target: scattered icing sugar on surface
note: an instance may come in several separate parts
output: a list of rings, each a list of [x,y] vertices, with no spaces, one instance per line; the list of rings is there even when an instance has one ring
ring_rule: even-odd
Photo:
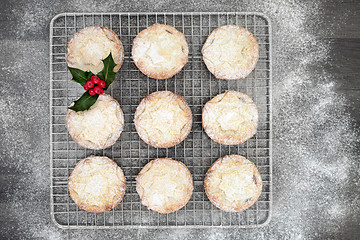
[[[16,222],[4,230],[18,234],[18,238],[75,239],[140,238],[168,239],[172,237],[180,239],[192,236],[201,239],[245,238],[268,239],[341,238],[342,232],[347,231],[349,225],[356,225],[360,202],[358,195],[359,181],[359,153],[355,152],[355,145],[359,144],[359,134],[353,130],[355,125],[346,110],[348,104],[344,96],[336,95],[334,79],[320,67],[327,63],[328,55],[332,50],[329,42],[318,39],[312,29],[320,20],[321,5],[317,3],[300,3],[292,0],[286,1],[266,1],[260,4],[255,4],[251,1],[246,1],[235,8],[220,1],[208,3],[202,2],[190,2],[187,7],[176,4],[164,4],[160,1],[147,1],[140,9],[126,2],[121,5],[82,0],[56,5],[57,10],[48,10],[44,0],[37,3],[26,3],[12,11],[17,20],[14,26],[19,41],[1,40],[4,47],[0,51],[7,59],[0,59],[0,70],[4,78],[0,92],[4,97],[0,98],[0,125],[6,130],[1,133],[2,155],[7,157],[0,160],[2,167],[9,169],[5,177],[12,182],[12,186],[4,186],[4,197],[11,205],[11,221]],[[48,38],[43,36],[40,32],[46,33],[51,17],[58,13],[66,11],[104,12],[129,11],[182,11],[196,9],[215,11],[256,11],[263,12],[271,18],[273,29],[273,175],[273,216],[271,222],[263,228],[246,230],[213,228],[204,230],[183,228],[179,229],[139,229],[86,231],[82,230],[62,231],[53,225],[50,218],[49,201],[50,183],[49,168],[48,59]],[[42,36],[34,41],[25,40],[30,36]]]

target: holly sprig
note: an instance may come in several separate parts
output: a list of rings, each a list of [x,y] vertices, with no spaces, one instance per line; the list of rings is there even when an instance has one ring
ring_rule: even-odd
[[[116,72],[112,71],[116,65],[113,59],[111,52],[106,58],[102,60],[104,67],[102,71],[96,74],[94,74],[90,71],[84,71],[76,68],[68,67],[69,70],[72,75],[72,80],[78,83],[83,86],[90,80],[93,75],[97,76],[101,79],[105,81],[105,85],[104,90],[107,90],[108,88],[115,79]],[[77,112],[88,110],[97,100],[99,96],[98,94],[90,95],[87,90],[78,100],[74,101],[74,104],[68,108]]]

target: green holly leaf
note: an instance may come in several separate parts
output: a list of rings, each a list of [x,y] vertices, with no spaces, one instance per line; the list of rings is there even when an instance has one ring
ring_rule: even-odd
[[[84,111],[89,109],[97,100],[99,96],[100,95],[94,94],[96,95],[92,96],[87,92],[86,92],[76,101],[74,101],[74,105],[68,108],[77,112],[80,111]]]
[[[86,72],[79,69],[68,67],[69,70],[72,75],[73,78],[71,79],[76,82],[77,82],[83,86],[84,86],[87,81],[90,80],[91,76],[94,75],[94,74],[88,71]]]
[[[104,89],[105,91],[115,79],[116,72],[112,71],[116,65],[113,59],[111,52],[106,58],[102,60],[104,65],[103,70],[96,75],[100,78],[105,81],[106,85]],[[98,99],[99,95],[92,96],[86,91],[78,100],[74,101],[74,105],[68,108],[77,112],[82,111],[88,110]],[[68,67],[69,70],[72,75],[74,81],[84,86],[87,81],[90,80],[93,73],[89,71],[86,72],[79,69]]]
[[[102,71],[97,74],[97,76],[101,79],[105,81],[106,85],[104,89],[105,91],[115,79],[116,72],[113,71],[114,67],[117,65],[114,61],[111,52],[110,53],[106,58],[102,60],[104,64],[104,67]]]

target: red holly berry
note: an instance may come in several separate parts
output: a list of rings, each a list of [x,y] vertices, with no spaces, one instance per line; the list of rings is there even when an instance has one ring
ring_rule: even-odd
[[[99,77],[95,75],[94,75],[92,76],[91,77],[91,82],[94,84],[99,84],[100,80],[101,81]]]
[[[89,94],[90,96],[94,96],[96,94],[94,90],[95,89],[89,89]]]
[[[92,89],[94,90],[96,94],[100,95],[103,94],[103,89],[101,87],[97,86],[96,86]]]
[[[94,83],[90,80],[85,83],[85,84],[88,88],[89,89],[93,88],[94,87]]]
[[[98,84],[98,86],[102,87],[100,88],[105,88],[106,84],[105,81],[101,80],[100,81]]]
[[[90,89],[88,85],[86,83],[83,87],[85,91],[89,90]]]

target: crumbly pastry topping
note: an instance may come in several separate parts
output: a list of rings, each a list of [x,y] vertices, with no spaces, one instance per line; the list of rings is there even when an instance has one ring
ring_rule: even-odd
[[[255,37],[247,30],[241,27],[233,25],[226,25],[216,29],[210,34],[203,47],[202,52],[204,61],[209,71],[213,73],[216,78],[222,79],[233,80],[246,77],[255,68],[259,55],[259,48]]]
[[[193,183],[191,174],[183,163],[170,159],[164,158],[162,159],[156,159],[148,163],[141,171],[137,177],[137,192],[139,193],[142,203],[150,209],[162,213],[167,213],[175,211],[186,205],[191,196],[193,189]]]
[[[211,139],[221,144],[232,145],[244,142],[253,136],[256,132],[258,121],[258,112],[255,104],[250,97],[243,93],[235,91],[228,91],[219,95],[218,95],[205,104],[203,111],[203,126],[206,132]]]
[[[67,62],[69,66],[80,69],[84,71],[90,71],[95,74],[96,74],[102,70],[104,66],[102,60],[106,58],[111,52],[114,60],[117,65],[114,69],[115,73],[119,70],[123,62],[124,54],[123,46],[120,40],[116,34],[108,28],[96,26],[92,26],[83,29],[78,32],[74,34],[68,45],[66,57]]]
[[[72,138],[82,146],[91,149],[102,149],[111,146],[118,138],[123,129],[124,123],[124,118],[123,113],[118,102],[110,96],[106,94],[104,94],[99,96],[99,97],[95,104],[91,106],[89,110],[76,112],[71,110],[68,111],[67,120],[67,127]]]
[[[192,116],[190,108],[182,97],[170,91],[159,91],[151,94],[144,98],[139,105],[136,111],[134,120],[137,131],[142,139],[147,143],[153,146],[162,148],[174,146],[184,140],[191,130],[192,120]]]
[[[71,197],[80,208],[92,212],[102,212],[110,210],[118,204],[124,196],[126,188],[126,181],[122,169],[113,161],[106,157],[89,156],[89,157],[82,160],[75,167],[69,178],[68,185]]]
[[[188,60],[188,46],[184,35],[173,27],[172,26],[155,23],[155,24],[140,32],[133,41],[132,56],[133,59],[138,68],[146,75],[153,78],[162,79],[169,78],[171,77],[181,70]]]
[[[211,202],[216,206],[224,211],[233,212],[244,210],[252,205],[260,195],[262,188],[262,182],[261,177],[255,165],[244,157],[237,155],[227,155],[215,162],[208,171],[206,175],[204,185],[205,183],[206,192]]]

